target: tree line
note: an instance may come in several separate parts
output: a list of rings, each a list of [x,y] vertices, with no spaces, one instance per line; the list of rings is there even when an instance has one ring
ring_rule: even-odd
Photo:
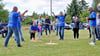
[[[66,5],[66,11],[67,9],[66,13],[67,11],[67,15],[66,19],[67,17],[66,22],[70,24],[72,21],[71,21],[73,16],[79,16],[79,17],[81,21],[81,22],[86,23],[85,17],[88,17],[89,15],[88,9],[89,7],[88,3],[84,0],[79,0],[81,1],[77,0],[71,0],[73,1],[69,4],[68,5],[67,7]],[[42,14],[37,14],[34,10],[33,13],[31,16],[27,16],[25,22],[22,23],[26,25],[31,23],[33,18],[36,19],[38,19],[39,15],[40,15],[44,18],[47,16],[49,16],[51,20],[52,20],[54,20],[54,17],[52,17],[52,19],[51,18],[51,16],[50,16],[44,12]],[[3,5],[2,0],[0,0],[0,22],[8,22],[8,12],[9,14],[8,10],[4,10],[3,7],[4,9],[4,3]],[[93,0],[93,2],[92,6],[97,13],[97,4],[100,3],[100,0]]]

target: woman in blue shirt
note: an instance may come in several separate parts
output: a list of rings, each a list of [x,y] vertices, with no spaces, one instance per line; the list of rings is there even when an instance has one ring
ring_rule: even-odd
[[[35,39],[35,34],[38,30],[38,27],[37,27],[35,22],[32,23],[34,24],[30,26],[30,40],[34,41]]]

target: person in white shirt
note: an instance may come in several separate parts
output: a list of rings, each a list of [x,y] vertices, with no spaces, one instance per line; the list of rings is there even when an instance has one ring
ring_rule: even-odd
[[[98,13],[97,12],[96,24],[96,30],[98,39],[96,40],[100,40],[100,17]]]

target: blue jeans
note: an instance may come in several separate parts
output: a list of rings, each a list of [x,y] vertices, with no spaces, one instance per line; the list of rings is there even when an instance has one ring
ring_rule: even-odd
[[[59,26],[59,30],[60,40],[63,40],[64,38],[64,26]]]
[[[58,26],[56,26],[56,35],[58,35],[59,31],[58,30]]]
[[[96,27],[96,29],[98,40],[100,40],[100,38],[99,27]]]
[[[38,37],[41,37],[42,35],[41,36],[42,32],[41,30],[39,33],[38,31]]]
[[[20,27],[18,28],[19,36],[20,36],[22,41],[24,41],[24,38],[22,32],[22,28]]]
[[[46,32],[46,35],[48,35],[47,30],[49,30],[49,35],[50,33],[50,26],[46,26],[45,28]]]
[[[17,46],[20,46],[20,42],[19,33],[17,28],[14,28],[8,27],[8,33],[5,40],[4,45],[6,48],[8,44],[8,42],[9,40],[13,33],[14,33],[15,38],[16,40]]]

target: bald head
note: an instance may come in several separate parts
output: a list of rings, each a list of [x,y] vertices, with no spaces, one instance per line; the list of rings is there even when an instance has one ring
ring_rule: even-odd
[[[63,14],[62,10],[60,13],[61,17]]]
[[[89,12],[92,12],[93,10],[93,8],[91,6],[89,9]]]
[[[39,16],[39,20],[40,19],[43,17]]]
[[[12,10],[17,12],[18,10],[19,9],[15,6],[12,8],[14,9]]]
[[[46,20],[47,19],[50,17],[46,16]]]

